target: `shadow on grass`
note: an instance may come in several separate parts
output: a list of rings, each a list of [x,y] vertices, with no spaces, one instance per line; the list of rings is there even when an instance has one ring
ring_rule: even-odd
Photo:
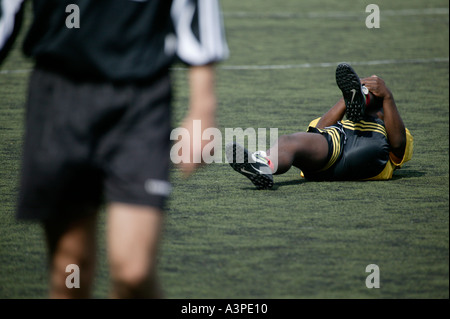
[[[293,180],[280,182],[276,182],[275,180],[273,187],[269,189],[265,189],[263,190],[255,188],[257,187],[251,186],[243,187],[240,189],[244,190],[263,191],[274,191],[280,188],[281,187],[287,186],[291,186],[300,185],[304,183],[306,183],[309,181],[299,179],[295,179]]]
[[[242,190],[265,191],[277,191],[280,187],[291,186],[296,186],[301,185],[305,183],[313,183],[317,181],[309,181],[305,179],[294,179],[289,181],[277,182],[275,180],[274,185],[271,189],[261,190],[253,186],[241,187]],[[423,171],[411,170],[398,170],[393,174],[392,180],[399,180],[407,178],[421,177],[427,174]],[[335,181],[338,182],[340,181]],[[363,182],[365,181],[360,181]]]
[[[410,178],[421,177],[425,175],[426,175],[426,173],[422,171],[413,170],[407,169],[401,169],[396,171],[395,171],[393,176],[392,179],[393,180],[399,180],[405,178]]]

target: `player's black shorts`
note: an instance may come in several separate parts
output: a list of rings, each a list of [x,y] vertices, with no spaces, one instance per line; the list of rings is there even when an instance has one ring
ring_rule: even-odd
[[[169,74],[164,74],[150,82],[138,84],[117,84],[106,82],[91,82],[81,81],[38,67],[31,74],[26,113],[26,130],[17,218],[23,219],[35,219],[42,220],[74,217],[70,215],[98,208],[103,202],[117,202],[163,208],[171,188],[169,181],[171,120],[170,116],[171,86]]]
[[[345,120],[322,130],[314,127],[309,127],[308,132],[321,134],[326,137],[329,145],[329,149],[328,164],[320,170],[315,172],[303,172],[306,179],[319,181],[330,180],[364,180],[376,176],[383,171],[389,159],[389,144],[387,138],[387,133],[381,120],[374,120],[366,119],[365,121],[355,122]]]

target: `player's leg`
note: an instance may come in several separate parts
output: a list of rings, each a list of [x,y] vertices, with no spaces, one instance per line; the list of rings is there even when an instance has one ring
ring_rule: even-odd
[[[294,166],[304,171],[314,171],[323,167],[326,163],[329,149],[327,140],[322,134],[302,132],[281,136],[273,147],[267,151],[268,158],[272,161],[277,161],[277,169],[273,174],[282,174],[288,171],[293,166]],[[271,154],[277,154],[277,159],[272,158]],[[274,151],[276,147],[276,153]]]
[[[267,153],[259,151],[252,154],[248,150],[238,143],[230,143],[226,145],[226,153],[227,161],[234,170],[248,178],[258,189],[267,189],[273,187],[273,165],[267,158]]]
[[[101,174],[90,161],[90,147],[84,142],[93,137],[88,126],[89,120],[83,116],[91,113],[90,99],[81,99],[84,95],[79,92],[81,86],[38,65],[31,75],[26,110],[26,130],[23,154],[17,216],[18,219],[40,220],[43,226],[49,253],[50,287],[50,298],[89,298],[94,274],[96,257],[96,214],[101,201]],[[79,274],[80,288],[68,288],[66,282],[75,284]],[[79,273],[67,268],[71,263],[78,267]],[[81,107],[85,107],[89,112],[84,112]],[[74,121],[74,109],[77,115]]]
[[[301,132],[279,137],[276,144],[266,152],[260,151],[251,154],[241,145],[234,143],[228,144],[226,148],[227,159],[233,169],[248,178],[259,189],[271,188],[273,185],[273,179],[272,174],[281,174],[285,173],[293,166],[297,167],[304,171],[313,171],[318,170],[325,166],[327,162],[329,154],[329,143],[323,135],[318,133],[312,133]]]
[[[164,76],[159,80],[143,86],[126,85],[114,88],[116,96],[130,99],[125,105],[119,123],[105,135],[109,136],[102,141],[104,151],[98,160],[106,173],[105,184],[105,197],[107,204],[107,236],[108,254],[112,287],[111,298],[154,298],[161,297],[156,275],[157,255],[163,219],[163,211],[167,200],[171,192],[171,185],[169,181],[170,166],[171,130],[170,101],[171,89],[169,76]]]
[[[157,208],[117,203],[111,203],[108,208],[108,241],[110,272],[112,283],[111,297],[116,298],[157,298],[162,297],[157,279],[157,256],[158,246],[160,238],[163,218],[162,211]]]
[[[57,299],[76,298],[87,298],[91,297],[91,289],[95,273],[96,257],[96,226],[97,214],[88,214],[84,217],[70,222],[59,222],[53,221],[44,223],[44,228],[49,254],[50,280],[49,297]],[[66,283],[74,284],[79,277],[79,286],[70,286]],[[66,268],[70,265],[75,265],[79,271],[70,268]],[[72,274],[75,279],[68,278]]]

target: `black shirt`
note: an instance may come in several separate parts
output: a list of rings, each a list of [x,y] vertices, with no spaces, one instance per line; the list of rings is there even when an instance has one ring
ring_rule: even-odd
[[[166,72],[177,54],[186,64],[201,65],[224,60],[228,55],[220,9],[217,0],[37,0],[33,0],[34,18],[24,44],[25,54],[36,59],[37,63],[83,78],[102,78],[114,81],[124,81],[147,80],[162,72]],[[79,25],[75,27],[72,22],[78,19]],[[76,5],[76,10],[70,10],[70,5]],[[2,35],[0,33],[0,49]],[[13,0],[18,3],[23,1]]]

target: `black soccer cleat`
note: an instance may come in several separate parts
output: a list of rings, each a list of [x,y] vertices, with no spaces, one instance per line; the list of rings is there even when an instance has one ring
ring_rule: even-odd
[[[342,92],[346,107],[346,118],[354,122],[357,122],[363,119],[365,114],[365,106],[366,102],[361,83],[359,78],[357,74],[349,64],[342,63],[337,66],[336,73],[336,82],[339,88]]]
[[[249,154],[248,150],[239,144],[235,143],[230,143],[226,145],[226,154],[228,162],[233,169],[246,177],[259,189],[268,189],[273,187],[273,178],[272,171],[270,168],[266,159],[260,156],[256,156],[255,154]]]

